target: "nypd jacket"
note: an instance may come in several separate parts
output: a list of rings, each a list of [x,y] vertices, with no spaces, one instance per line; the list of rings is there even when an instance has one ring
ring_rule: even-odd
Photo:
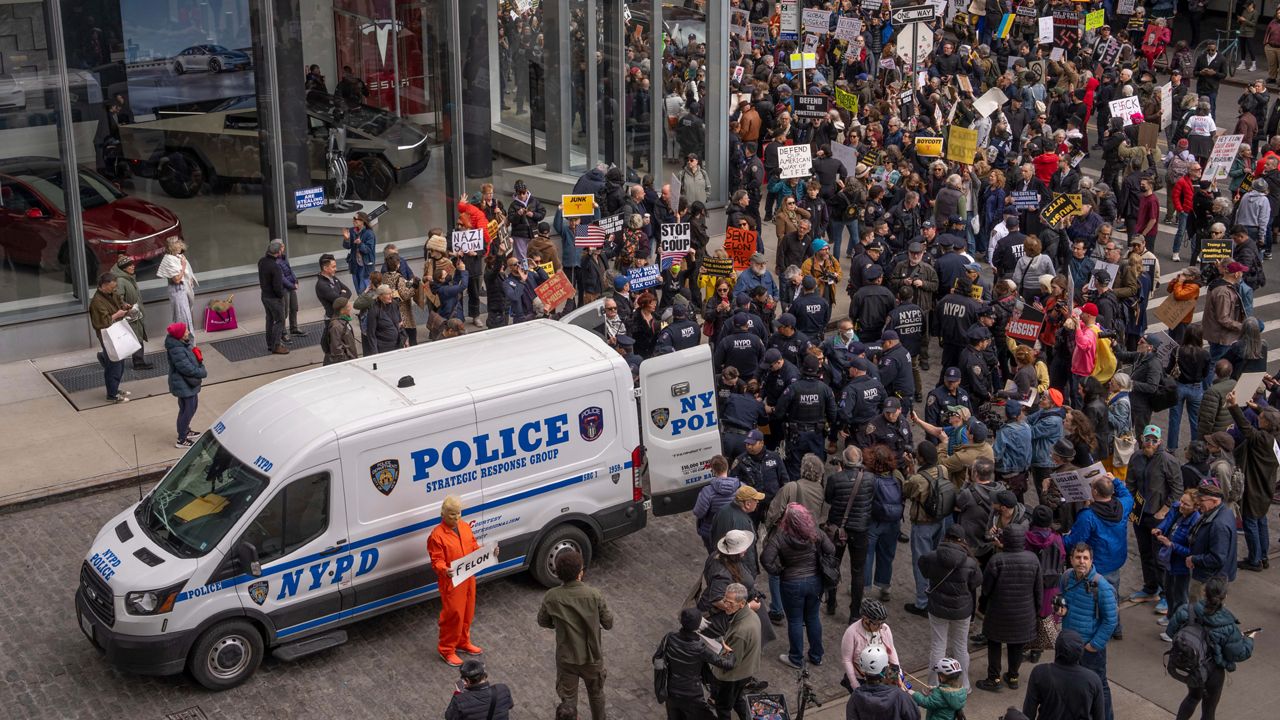
[[[658,335],[655,347],[655,355],[662,355],[696,346],[700,341],[700,331],[698,325],[692,321],[686,320],[676,322],[664,328]]]
[[[841,425],[851,432],[877,416],[887,395],[885,388],[878,380],[867,374],[850,380],[844,389],[839,406],[839,418]]]
[[[910,400],[914,396],[915,390],[914,377],[912,371],[910,355],[906,347],[900,344],[890,349],[883,351],[879,362],[881,381],[888,393],[892,395]]]
[[[1062,618],[1061,629],[1077,631],[1086,643],[1099,651],[1103,650],[1111,637],[1118,622],[1116,593],[1113,587],[1099,572],[1095,565],[1084,578],[1079,578],[1074,570],[1063,573],[1059,581],[1059,588],[1067,606],[1066,616]]]
[[[742,482],[765,494],[762,504],[768,506],[781,487],[788,483],[790,479],[781,456],[775,451],[764,449],[759,455],[753,455],[749,452],[743,453],[735,460],[730,472]]]
[[[811,337],[820,338],[825,334],[826,327],[831,318],[831,307],[829,302],[817,293],[806,293],[795,298],[788,307],[788,311],[796,318],[796,327],[797,331]]]

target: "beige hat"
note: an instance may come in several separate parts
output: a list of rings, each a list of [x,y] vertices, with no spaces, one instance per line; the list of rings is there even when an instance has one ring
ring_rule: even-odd
[[[425,248],[428,251],[435,251],[443,254],[447,253],[447,243],[446,238],[442,235],[433,235],[428,238]]]
[[[764,499],[765,495],[749,485],[741,484],[735,494],[735,500],[739,502],[752,501],[758,501]]]
[[[723,555],[738,555],[743,553],[750,549],[755,539],[754,533],[746,530],[735,529],[727,532],[719,541],[716,546],[718,551]]]

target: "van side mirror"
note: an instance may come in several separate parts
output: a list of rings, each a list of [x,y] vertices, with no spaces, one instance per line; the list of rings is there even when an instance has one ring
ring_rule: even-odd
[[[252,543],[246,542],[242,542],[237,547],[237,557],[242,570],[256,577],[262,576],[262,569],[259,561],[257,549]]]

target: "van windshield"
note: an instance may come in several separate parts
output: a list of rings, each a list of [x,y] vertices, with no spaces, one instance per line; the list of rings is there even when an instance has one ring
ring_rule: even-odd
[[[213,434],[207,432],[200,438],[135,512],[138,523],[152,540],[180,557],[201,557],[214,547],[267,487],[268,479],[250,466],[243,463],[217,442]]]

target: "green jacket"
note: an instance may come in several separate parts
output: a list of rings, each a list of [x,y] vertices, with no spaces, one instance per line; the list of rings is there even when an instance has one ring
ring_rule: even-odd
[[[912,690],[911,695],[916,704],[927,711],[926,720],[954,720],[958,711],[963,710],[967,697],[967,693],[964,688],[938,687],[926,695],[918,691]]]
[[[600,591],[580,581],[575,580],[546,592],[536,620],[541,627],[554,629],[556,634],[556,663],[579,665],[596,664],[603,662],[600,628],[611,629],[615,621]]]
[[[746,680],[756,674],[759,669],[761,653],[761,631],[760,616],[748,606],[741,609],[730,618],[729,625],[722,640],[731,647],[737,658],[737,663],[730,669],[712,668],[712,674],[717,680],[724,681]]]
[[[147,338],[142,300],[135,276],[128,273],[118,267],[113,267],[110,273],[118,279],[116,294],[122,298],[124,302],[132,305],[137,311],[137,319],[130,319],[130,325],[140,342],[145,342]],[[196,328],[190,328],[193,332]]]

